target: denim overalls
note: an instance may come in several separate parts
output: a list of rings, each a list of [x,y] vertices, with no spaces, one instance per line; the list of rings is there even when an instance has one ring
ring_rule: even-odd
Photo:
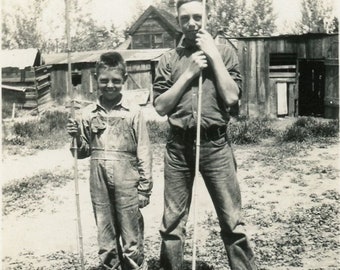
[[[151,149],[148,134],[141,110],[132,110],[126,105],[122,103],[117,104],[109,113],[99,104],[89,106],[84,112],[81,123],[81,137],[82,144],[78,149],[78,158],[91,157],[90,166],[90,191],[94,214],[98,230],[99,255],[104,265],[111,267],[120,265],[124,269],[137,269],[145,267],[143,244],[143,218],[138,206],[138,192],[149,196],[152,188],[151,171]]]

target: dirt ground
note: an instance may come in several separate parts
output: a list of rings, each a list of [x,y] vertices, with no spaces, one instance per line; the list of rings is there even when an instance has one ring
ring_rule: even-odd
[[[317,144],[303,150],[292,156],[285,155],[285,151],[275,152],[272,141],[268,140],[256,146],[233,146],[238,164],[238,175],[243,198],[244,215],[247,223],[245,228],[254,247],[259,243],[255,239],[265,239],[280,234],[280,218],[287,217],[292,213],[305,209],[326,204],[335,204],[338,210],[338,196],[335,200],[330,194],[339,194],[339,143],[329,144]],[[75,206],[74,183],[70,181],[64,186],[46,191],[46,195],[39,203],[39,208],[23,214],[22,209],[15,210],[2,218],[2,269],[63,269],[63,265],[68,260],[70,266],[75,258],[73,254],[77,252],[76,213]],[[6,184],[26,176],[34,176],[43,171],[59,172],[63,171],[72,174],[73,161],[66,144],[63,149],[42,151],[35,155],[26,157],[6,156],[2,165],[2,183]],[[154,160],[153,165],[154,186],[150,205],[142,210],[145,220],[146,252],[150,264],[158,261],[160,241],[158,230],[160,225],[163,207],[163,157],[164,145],[153,145]],[[90,199],[88,179],[89,160],[78,160],[81,214],[85,258],[87,267],[94,266],[97,262],[96,229]],[[198,255],[198,259],[202,261],[212,252],[209,245],[212,230],[217,230],[213,207],[202,180],[199,178],[197,189]],[[274,267],[277,254],[264,263],[257,261],[261,269],[339,269],[339,248],[319,249],[310,246],[301,255],[301,262],[300,266],[284,265]],[[218,251],[224,259],[208,262],[215,269],[229,269],[223,248]],[[339,234],[326,234],[322,236],[339,239]],[[189,234],[192,227],[192,216],[189,216]],[[190,260],[190,250],[187,250],[186,259]],[[212,223],[211,227],[207,226],[207,220]],[[274,212],[278,219],[273,220]],[[338,240],[336,247],[340,247]]]

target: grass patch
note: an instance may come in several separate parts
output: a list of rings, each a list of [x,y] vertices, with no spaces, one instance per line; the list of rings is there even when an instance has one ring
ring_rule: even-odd
[[[325,138],[337,137],[339,133],[339,120],[330,120],[318,119],[310,117],[300,117],[289,127],[281,134],[280,139],[283,142],[303,142],[308,141],[315,142],[320,141]]]
[[[276,217],[276,222],[279,222],[280,227],[268,236],[268,232],[261,234],[257,234],[253,240],[255,243],[257,256],[263,265],[274,266],[282,266],[303,267],[302,260],[305,251],[312,250],[319,252],[330,250],[337,250],[338,244],[335,235],[338,235],[339,223],[337,219],[338,211],[338,207],[334,204],[324,204],[319,205],[308,208],[299,208],[287,214],[283,214],[278,220]],[[263,219],[263,216],[252,218],[259,219]]]
[[[234,122],[230,122],[228,128],[228,134],[230,139],[232,143],[240,145],[245,144],[257,144],[263,139],[274,136],[276,132],[275,131],[272,126],[273,120],[269,118],[253,118],[243,117]]]
[[[69,171],[64,172],[60,173],[54,173],[46,171],[43,171],[38,174],[34,176],[30,177],[26,177],[22,179],[11,182],[7,184],[3,185],[2,191],[3,201],[2,209],[3,215],[6,215],[13,211],[22,210],[23,214],[32,211],[39,209],[39,202],[48,195],[45,191],[64,186],[68,182],[72,180],[71,172]]]
[[[303,267],[303,258],[306,252],[314,251],[322,253],[331,250],[337,250],[339,246],[336,235],[339,235],[338,207],[335,203],[329,204],[324,203],[308,208],[303,208],[291,209],[287,212],[282,213],[273,211],[269,214],[262,214],[264,211],[257,211],[251,216],[247,216],[247,223],[257,224],[260,229],[258,233],[254,234],[250,240],[254,245],[254,251],[259,269],[274,269],[277,267]],[[209,233],[204,245],[205,249],[201,255],[198,251],[199,258],[208,263],[211,269],[218,269],[218,266],[224,265],[228,265],[223,243],[220,236],[220,230],[217,218],[213,218],[210,213],[206,220],[200,225],[207,229]]]
[[[67,141],[69,141],[69,136],[66,131],[66,126],[69,116],[68,112],[54,110],[52,111],[47,111],[39,117],[31,118],[27,120],[15,122],[11,128],[11,133],[7,136],[3,138],[3,145],[9,154],[13,155],[18,154],[22,155],[31,154],[38,150],[49,149],[56,149],[64,146]]]

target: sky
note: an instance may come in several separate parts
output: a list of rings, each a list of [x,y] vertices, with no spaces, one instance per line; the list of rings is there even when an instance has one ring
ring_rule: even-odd
[[[124,29],[132,23],[132,19],[141,8],[146,9],[151,4],[156,2],[157,0],[84,0],[78,0],[85,10],[91,14],[94,19],[98,21],[101,25],[108,27],[113,23],[118,28]],[[50,35],[52,39],[57,38],[62,36],[64,32],[64,20],[63,16],[64,8],[64,0],[46,0],[48,3],[48,7],[44,10],[42,22],[40,26],[47,36]],[[278,30],[282,33],[287,29],[287,25],[293,24],[300,19],[300,4],[301,0],[273,0],[274,11],[277,15],[277,20],[276,22]],[[35,0],[2,0],[2,10],[9,10],[12,12],[16,12],[16,8],[18,5],[24,7]],[[334,14],[340,15],[339,12],[340,1],[334,0],[329,0],[333,2],[334,8]]]

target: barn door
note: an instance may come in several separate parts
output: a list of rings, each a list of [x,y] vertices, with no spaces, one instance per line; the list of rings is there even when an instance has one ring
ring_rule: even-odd
[[[325,71],[324,62],[319,60],[307,60],[299,60],[298,70],[299,72],[299,102],[299,116],[324,116],[324,111],[325,79]]]

